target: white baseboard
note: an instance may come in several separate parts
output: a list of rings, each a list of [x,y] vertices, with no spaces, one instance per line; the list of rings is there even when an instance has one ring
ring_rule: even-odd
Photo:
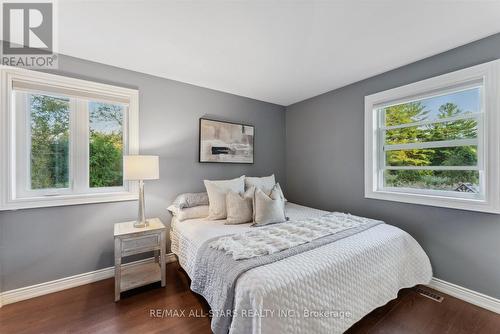
[[[428,285],[429,287],[447,294],[462,300],[496,313],[500,315],[500,300],[475,291],[459,286],[437,278],[433,277],[431,281]]]
[[[114,267],[107,267],[107,268],[63,278],[30,286],[29,286],[7,291],[0,293],[0,307],[9,304],[63,290],[83,285],[114,277]],[[133,262],[122,265],[125,266],[131,266],[154,261],[154,258],[148,258],[146,259]],[[177,261],[175,255],[169,252],[166,256],[166,263],[169,263]]]

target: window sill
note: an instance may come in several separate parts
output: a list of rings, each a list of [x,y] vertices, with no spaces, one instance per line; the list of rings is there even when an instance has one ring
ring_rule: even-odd
[[[14,210],[36,208],[50,207],[74,205],[111,202],[128,201],[138,200],[138,193],[123,191],[124,192],[104,193],[70,195],[52,196],[31,198],[27,198],[11,200],[6,203],[3,203],[0,207],[0,211]]]
[[[421,194],[400,192],[396,192],[384,190],[371,191],[367,190],[365,193],[365,198],[391,201],[414,204],[464,210],[499,214],[500,212],[499,208],[493,205],[486,200],[467,198],[446,197],[442,196],[426,194]]]

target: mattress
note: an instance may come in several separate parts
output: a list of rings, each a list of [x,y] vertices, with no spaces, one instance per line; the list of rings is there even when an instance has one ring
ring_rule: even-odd
[[[266,265],[249,270],[239,277],[236,283],[234,306],[237,316],[233,317],[230,333],[240,334],[247,333],[257,334],[264,333],[341,333],[374,309],[397,297],[398,291],[402,288],[428,283],[433,275],[428,257],[416,241],[407,233],[396,227],[386,224],[381,224],[370,229],[330,244]],[[224,220],[214,221],[203,219],[196,219],[179,222],[174,217],[171,228],[172,250],[178,257],[180,264],[190,277],[193,273],[198,250],[205,241],[215,237],[247,231],[251,229],[250,224],[236,225],[225,225]],[[290,203],[286,203],[287,216],[291,219],[297,219],[322,216],[328,212]]]

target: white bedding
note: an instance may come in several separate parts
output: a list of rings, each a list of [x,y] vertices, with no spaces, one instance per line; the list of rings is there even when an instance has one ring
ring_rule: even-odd
[[[249,333],[341,333],[374,309],[395,298],[401,288],[428,283],[432,276],[431,266],[428,258],[420,246],[409,234],[391,225],[381,224],[345,239],[266,265],[249,270],[237,279],[235,295],[235,313],[248,315],[234,317],[231,326],[230,333],[238,334]],[[191,277],[197,251],[203,242],[214,237],[247,231],[253,229],[250,224],[236,225],[225,225],[223,220],[215,221],[196,219],[178,222],[173,219],[171,235],[173,252],[178,256],[180,264]],[[297,205],[292,203],[286,203],[287,216],[293,219],[322,216],[328,212]]]

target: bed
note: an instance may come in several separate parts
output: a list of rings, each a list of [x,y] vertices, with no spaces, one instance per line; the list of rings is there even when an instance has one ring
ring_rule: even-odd
[[[372,310],[385,304],[396,297],[400,289],[428,283],[433,275],[428,257],[417,242],[407,233],[396,227],[386,224],[380,224],[361,232],[314,249],[267,264],[253,268],[241,274],[235,282],[234,293],[234,316],[231,317],[229,333],[239,334],[248,333],[342,333]],[[174,217],[171,226],[172,252],[177,255],[180,265],[191,278],[195,275],[197,260],[204,255],[199,253],[206,241],[217,237],[240,233],[254,229],[250,224],[234,225],[225,225],[223,220],[212,221],[204,219],[192,219],[179,222]],[[328,212],[291,203],[286,203],[286,212],[291,221],[307,218],[319,218],[329,213]]]

